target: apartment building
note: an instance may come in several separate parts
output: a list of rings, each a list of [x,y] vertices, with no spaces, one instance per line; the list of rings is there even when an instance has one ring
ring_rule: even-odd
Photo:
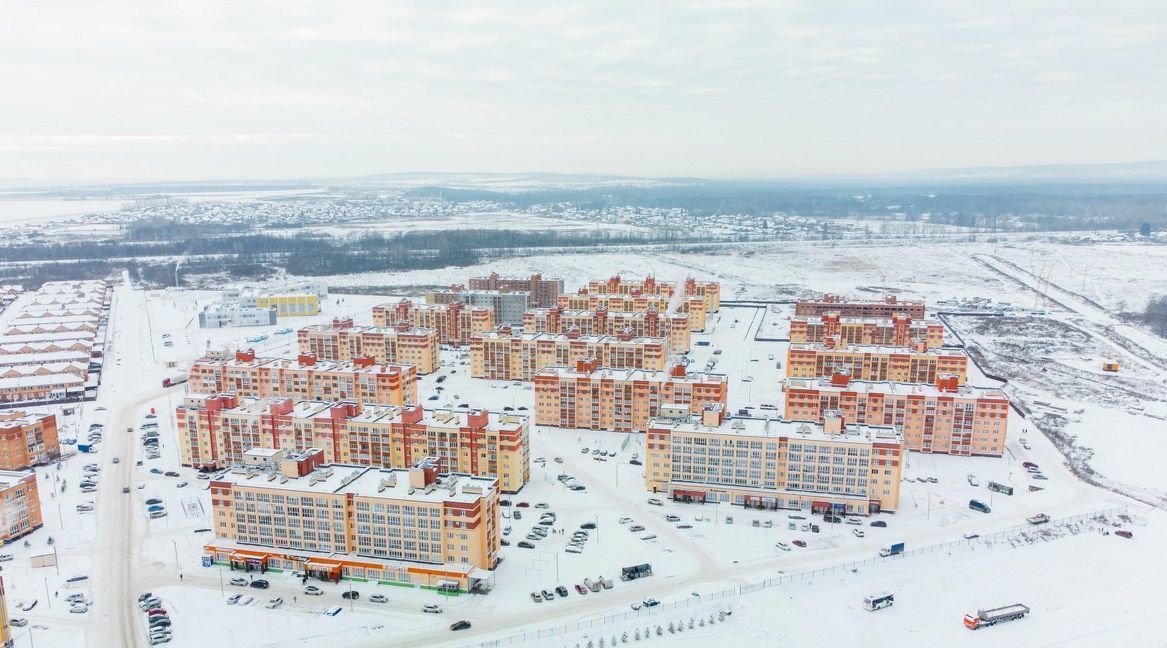
[[[677,285],[672,282],[657,281],[655,277],[649,276],[643,279],[626,279],[617,274],[606,280],[591,280],[587,285],[587,291],[597,293],[630,294],[650,294],[671,296],[677,293]]]
[[[640,312],[655,311],[665,312],[669,309],[671,299],[668,295],[648,294],[604,293],[593,293],[581,288],[577,293],[560,295],[555,305],[561,306],[566,310],[591,310],[604,309],[610,311]]]
[[[824,343],[831,338],[846,345],[861,345],[915,347],[922,341],[926,349],[938,349],[944,345],[944,326],[937,320],[914,320],[906,315],[896,314],[888,318],[859,318],[843,317],[835,313],[828,313],[821,316],[796,316],[790,320],[790,343]]]
[[[55,414],[34,413],[12,410],[0,412],[0,470],[20,470],[54,461],[60,456],[57,419]]]
[[[952,350],[925,349],[922,344],[914,348],[857,345],[849,346],[835,346],[832,339],[825,344],[790,344],[787,356],[787,377],[804,379],[829,377],[837,373],[845,373],[857,380],[881,382],[936,383],[938,376],[944,374],[956,376],[959,384],[964,385],[967,379],[968,358],[962,351]]]
[[[855,300],[832,294],[827,294],[819,299],[798,300],[795,310],[795,317],[821,316],[830,313],[835,313],[842,317],[857,318],[889,318],[898,314],[906,315],[914,320],[923,320],[925,316],[925,304],[921,301],[902,301],[892,294],[880,301],[868,300]]]
[[[0,576],[0,645],[6,648],[10,648],[15,645],[10,626],[10,616],[8,611],[7,600],[3,578]]]
[[[974,456],[1002,456],[1006,441],[1010,405],[1008,397],[1001,390],[960,385],[954,376],[939,375],[935,384],[910,384],[890,382],[871,382],[852,380],[847,375],[837,374],[832,377],[808,380],[790,379],[786,384],[785,419],[821,422],[827,412],[837,412],[845,421],[873,425],[892,425],[900,432],[908,449],[921,452]]]
[[[359,357],[371,357],[379,364],[407,364],[415,366],[418,374],[428,374],[438,370],[440,366],[440,342],[437,330],[412,328],[409,324],[401,323],[392,327],[355,327],[351,318],[333,320],[332,325],[314,325],[301,328],[297,333],[298,351],[302,354],[313,354],[318,360],[350,362]]]
[[[471,377],[499,380],[513,380],[530,381],[536,372],[547,366],[573,366],[580,360],[594,359],[602,367],[617,369],[642,369],[652,371],[665,370],[669,345],[663,338],[635,338],[626,333],[616,336],[581,335],[575,329],[566,334],[528,333],[513,333],[509,327],[501,327],[497,331],[475,336],[471,339],[470,352]]]
[[[701,282],[689,276],[685,281],[683,292],[682,294],[686,296],[697,296],[702,298],[704,302],[704,312],[709,313],[719,311],[720,305],[720,283],[711,281],[707,282]]]
[[[389,468],[410,466],[418,459],[431,456],[439,457],[449,470],[499,478],[499,488],[505,492],[518,492],[529,480],[529,432],[527,416],[478,410],[426,410],[419,406],[397,407],[344,402],[298,401],[268,398],[240,398],[227,394],[189,394],[176,409],[180,462],[185,466],[210,469],[243,461],[250,448],[265,447],[296,454],[315,447],[320,450],[325,463],[342,463]]]
[[[426,304],[418,305],[404,299],[398,302],[376,305],[372,312],[374,325],[384,327],[405,324],[415,328],[436,330],[441,344],[464,346],[468,345],[472,336],[492,330],[495,326],[493,312],[490,308],[471,307],[459,302],[448,304]]]
[[[689,315],[681,313],[668,313],[656,311],[642,312],[612,312],[605,309],[591,310],[569,310],[557,306],[549,309],[531,309],[524,315],[522,328],[525,333],[541,333],[564,334],[574,330],[583,335],[615,335],[627,333],[634,337],[664,338],[669,341],[669,354],[686,353],[690,348],[690,332]]]
[[[496,272],[486,277],[473,277],[468,280],[468,287],[472,290],[488,290],[504,292],[525,292],[529,294],[529,307],[550,307],[555,305],[557,297],[564,291],[564,281],[559,278],[544,278],[539,274],[534,274],[527,278],[517,277],[501,277]]]
[[[360,357],[351,362],[320,362],[309,354],[301,354],[295,359],[256,357],[254,350],[238,350],[233,357],[208,356],[196,361],[189,372],[188,390],[193,393],[230,393],[245,397],[273,397],[310,400],[353,400],[364,403],[391,405],[417,404],[417,369],[412,365],[376,363],[373,358]]]
[[[473,591],[490,579],[499,558],[500,536],[497,480],[446,472],[438,458],[423,459],[408,469],[388,469],[349,465],[319,465],[315,453],[281,457],[267,466],[238,466],[212,479],[209,486],[216,539],[203,548],[212,561],[242,571],[294,571],[315,579],[338,582],[342,579],[447,590]]]
[[[648,423],[664,405],[679,405],[699,413],[705,406],[717,404],[725,407],[727,395],[727,379],[725,375],[702,373],[687,374],[684,365],[674,365],[666,371],[647,371],[635,369],[601,369],[595,360],[578,361],[574,367],[558,366],[546,367],[535,373],[536,424],[556,427],[627,432],[646,431]]]
[[[492,312],[495,324],[521,325],[523,315],[530,306],[530,295],[524,292],[507,292],[492,290],[466,290],[464,286],[454,285],[448,290],[427,292],[425,297],[426,304],[443,304],[462,303],[471,307],[489,308]]]
[[[867,514],[897,511],[904,451],[901,436],[890,426],[845,425],[840,417],[826,415],[823,424],[752,418],[724,419],[723,408],[711,407],[698,416],[687,414],[656,417],[649,423],[646,441],[645,481],[648,491],[664,493],[677,501],[739,505],[749,508],[788,509],[812,513]]]
[[[30,470],[13,471],[9,470],[0,470],[0,545],[7,544],[40,528],[43,524],[36,473]]]

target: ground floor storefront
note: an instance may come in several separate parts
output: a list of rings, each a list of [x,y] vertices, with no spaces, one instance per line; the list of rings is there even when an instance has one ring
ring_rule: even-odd
[[[881,512],[880,501],[859,497],[801,493],[789,491],[769,491],[745,488],[701,486],[691,484],[669,483],[665,491],[672,500],[685,503],[720,504],[738,505],[747,508],[770,510],[798,510],[816,514],[867,515]]]

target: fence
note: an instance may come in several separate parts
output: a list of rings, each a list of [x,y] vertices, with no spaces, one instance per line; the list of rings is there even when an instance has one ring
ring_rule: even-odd
[[[652,607],[612,614],[561,625],[531,630],[494,640],[465,644],[460,648],[485,648],[521,644],[633,619],[653,616],[665,611],[683,609],[738,597],[742,595],[837,572],[850,572],[869,565],[884,565],[914,557],[971,548],[975,544],[989,544],[998,541],[1029,538],[1035,541],[1049,541],[1063,536],[1053,534],[1049,530],[1058,527],[1093,520],[1101,522],[1104,518],[1126,512],[1127,507],[1115,507],[1051,520],[1046,524],[1038,526],[1029,524],[1019,525],[977,537],[911,549],[890,557],[877,557],[789,573],[733,588],[686,598]]]

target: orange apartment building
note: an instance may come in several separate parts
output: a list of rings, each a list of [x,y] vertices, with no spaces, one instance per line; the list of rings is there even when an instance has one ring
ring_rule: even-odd
[[[436,330],[442,344],[466,346],[473,335],[490,331],[495,327],[492,309],[481,307],[470,307],[458,302],[447,304],[416,304],[404,299],[399,302],[383,304],[374,307],[372,312],[374,325],[382,327],[405,324],[415,328]]]
[[[418,374],[430,374],[440,367],[440,340],[436,330],[411,328],[408,324],[401,323],[393,327],[355,327],[351,318],[340,320],[334,319],[332,325],[314,325],[299,329],[297,333],[298,350],[300,354],[313,354],[318,360],[348,362],[359,357],[371,357],[379,364],[406,364],[415,366]]]
[[[604,309],[610,312],[647,312],[651,311],[668,312],[674,298],[667,295],[649,294],[591,293],[585,288],[574,294],[566,294],[559,297],[557,305],[567,310],[592,310]],[[693,295],[678,297],[677,312],[689,314],[689,325],[691,330],[704,330],[706,321],[707,305],[705,296]]]
[[[240,350],[231,358],[204,357],[193,364],[189,373],[188,391],[192,393],[231,393],[242,397],[283,398],[310,400],[353,400],[365,403],[391,405],[417,404],[417,369],[413,365],[379,364],[369,357],[358,357],[352,362],[320,362],[309,354],[302,354],[296,359],[256,357],[254,350]]]
[[[809,379],[832,376],[837,373],[846,373],[856,380],[879,382],[935,383],[941,374],[954,375],[960,385],[966,384],[968,357],[961,352],[923,349],[921,345],[915,349],[909,348],[858,345],[852,346],[835,346],[832,339],[826,344],[791,344],[787,350],[787,378]]]
[[[496,272],[486,277],[473,277],[469,279],[468,286],[470,290],[489,290],[503,292],[527,292],[530,296],[529,303],[530,307],[550,307],[555,305],[558,297],[564,290],[564,281],[559,278],[544,278],[539,274],[533,274],[529,278],[513,277],[501,277]]]
[[[725,407],[727,396],[727,379],[725,375],[700,373],[687,374],[684,365],[673,365],[668,371],[618,370],[602,368],[593,360],[577,362],[574,367],[546,367],[535,373],[536,424],[556,427],[629,432],[645,432],[649,421],[666,405],[681,405],[696,413],[711,404]]]
[[[839,295],[827,294],[820,299],[799,300],[796,305],[795,316],[820,316],[830,313],[835,313],[842,317],[855,318],[889,318],[901,313],[915,320],[923,320],[925,316],[925,304],[921,301],[902,301],[893,295],[886,296],[882,301],[866,300],[850,300]]]
[[[0,470],[20,470],[54,461],[60,456],[57,420],[55,414],[29,413],[18,411],[0,412]]]
[[[228,394],[189,394],[176,409],[180,459],[183,466],[211,469],[244,461],[247,451],[260,446],[296,454],[315,447],[321,451],[324,462],[393,468],[407,467],[420,458],[435,456],[453,471],[498,478],[503,492],[518,492],[529,480],[529,433],[527,416],[478,410],[426,410],[419,406],[393,407],[344,402],[294,401],[287,399],[238,398]]]
[[[720,305],[720,286],[719,282],[700,282],[690,276],[685,281],[683,295],[688,296],[700,296],[704,301],[704,312],[709,313],[719,311]]]
[[[790,379],[786,386],[785,419],[820,422],[827,412],[837,412],[845,421],[873,425],[892,425],[900,432],[907,447],[913,451],[971,456],[1002,456],[1006,441],[1010,403],[1005,393],[997,389],[960,386],[954,376],[940,375],[934,385],[855,381],[844,375],[837,374],[830,379],[804,380]]]
[[[924,341],[926,349],[938,349],[944,345],[944,326],[937,320],[913,320],[910,316],[897,314],[887,318],[856,318],[842,317],[835,313],[828,313],[821,316],[796,316],[790,321],[790,343],[823,343],[832,338],[847,345],[896,346],[900,347],[917,346],[917,342]]]
[[[660,371],[666,368],[668,342],[661,338],[634,338],[627,333],[616,336],[580,335],[575,329],[566,334],[526,333],[512,333],[509,327],[500,327],[498,331],[476,336],[471,340],[470,357],[471,377],[498,380],[513,380],[530,381],[536,372],[547,366],[574,366],[579,360],[595,359],[599,366],[616,369],[637,369]]]
[[[677,285],[672,282],[659,281],[650,275],[643,279],[626,279],[617,274],[606,280],[591,280],[587,285],[587,290],[593,293],[665,295],[670,297],[677,293]]]
[[[681,502],[724,503],[751,508],[800,510],[809,513],[867,514],[897,511],[904,453],[901,436],[891,426],[847,425],[837,416],[826,416],[822,424],[751,418],[724,419],[722,408],[713,407],[696,416],[686,412],[668,413],[649,422],[646,441],[645,482],[648,491],[664,493]]]
[[[203,548],[212,561],[240,571],[294,571],[315,579],[339,583],[340,579],[458,591],[473,591],[488,581],[499,560],[500,539],[497,480],[444,471],[439,458],[424,459],[408,469],[387,469],[364,466],[318,464],[318,453],[308,452],[295,456],[281,456],[266,465],[237,466],[209,482],[215,539]]]
[[[690,335],[689,316],[685,314],[654,311],[644,312],[611,312],[604,309],[592,310],[568,310],[558,306],[548,309],[530,309],[523,315],[523,333],[541,333],[566,334],[574,329],[582,335],[616,335],[626,333],[634,337],[664,338],[669,341],[669,354],[684,353],[690,349]]]
[[[40,528],[43,523],[36,473],[30,470],[24,471],[0,470],[0,545],[7,544]]]

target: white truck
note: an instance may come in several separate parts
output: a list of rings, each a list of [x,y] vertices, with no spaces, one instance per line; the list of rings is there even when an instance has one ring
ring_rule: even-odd
[[[1030,608],[1023,604],[1018,603],[996,608],[980,610],[975,614],[965,614],[963,620],[965,626],[970,629],[975,630],[981,627],[987,627],[1000,623],[1020,619],[1030,612]]]

